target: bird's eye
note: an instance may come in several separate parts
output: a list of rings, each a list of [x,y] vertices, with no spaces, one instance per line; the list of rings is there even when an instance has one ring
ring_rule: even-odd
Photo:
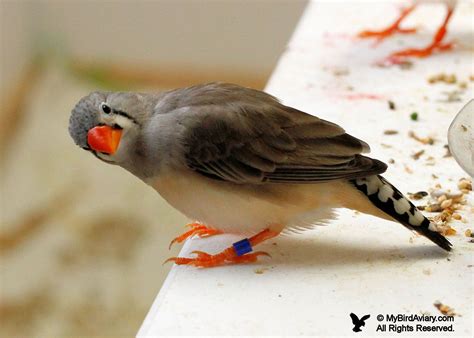
[[[110,114],[111,113],[111,109],[106,103],[102,103],[101,106],[102,111],[106,114]]]

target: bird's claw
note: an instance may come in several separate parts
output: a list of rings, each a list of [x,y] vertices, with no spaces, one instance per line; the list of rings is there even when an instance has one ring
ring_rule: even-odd
[[[190,223],[185,226],[192,229],[189,230],[177,237],[172,240],[169,245],[169,249],[176,243],[181,243],[190,237],[196,235],[201,238],[209,237],[218,234],[222,233],[221,231],[214,229],[208,228],[206,225],[198,223]]]
[[[245,254],[241,256],[237,256],[233,248],[232,247],[225,250],[218,254],[212,255],[202,251],[195,251],[191,252],[197,256],[193,258],[179,257],[172,257],[166,260],[164,264],[171,261],[178,265],[190,265],[202,268],[213,267],[225,265],[251,263],[256,262],[259,256],[264,256],[271,257],[267,252],[259,251]]]
[[[436,42],[425,48],[417,49],[413,48],[407,49],[392,53],[388,58],[397,58],[414,57],[423,58],[432,55],[436,51],[444,51],[452,49],[455,43],[446,43],[442,44],[441,42]]]
[[[362,31],[358,35],[359,38],[376,38],[380,42],[386,38],[393,35],[397,33],[406,34],[411,34],[416,32],[418,28],[401,28],[400,25],[407,15],[408,15],[414,10],[416,6],[412,4],[412,6],[402,9],[399,16],[391,25],[384,29],[375,31],[369,30]]]
[[[400,28],[396,26],[392,26],[384,30],[376,31],[369,30],[361,31],[358,35],[359,38],[376,38],[378,42],[380,42],[389,37],[397,33],[402,34],[412,34],[417,32],[418,28],[412,27],[414,28]]]
[[[389,66],[403,64],[410,57],[424,58],[429,56],[438,51],[440,52],[449,50],[454,47],[454,42],[446,43],[436,42],[425,48],[417,49],[413,48],[407,49],[392,53],[387,57],[378,63],[378,65],[385,66]]]

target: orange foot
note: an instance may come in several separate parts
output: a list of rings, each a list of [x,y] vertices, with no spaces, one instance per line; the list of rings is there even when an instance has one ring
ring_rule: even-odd
[[[223,233],[219,230],[208,228],[206,225],[198,223],[191,223],[186,225],[186,227],[190,227],[192,229],[175,238],[170,242],[169,249],[171,249],[172,245],[175,243],[181,243],[190,237],[196,235],[201,238],[208,237],[218,234],[219,234]]]
[[[280,233],[266,229],[248,239],[236,243],[232,246],[217,254],[213,255],[200,251],[193,251],[192,253],[198,255],[193,258],[175,257],[171,257],[164,262],[166,263],[171,261],[178,265],[191,265],[204,268],[233,264],[251,263],[257,261],[258,256],[270,256],[268,253],[261,251],[250,253],[252,247],[278,235]],[[250,251],[246,250],[240,252],[238,243],[246,242]]]
[[[449,50],[453,48],[453,43],[444,43],[442,42],[447,32],[447,26],[449,22],[453,12],[453,8],[448,7],[447,13],[445,18],[442,24],[436,33],[431,44],[424,48],[418,49],[411,48],[396,52],[391,54],[383,63],[390,64],[398,64],[402,62],[404,58],[411,57],[415,57],[422,58],[427,57],[431,55],[435,52],[440,52]]]
[[[251,263],[257,261],[257,256],[271,256],[267,253],[261,251],[252,253],[248,253],[238,257],[233,247],[231,247],[217,254],[213,255],[200,251],[193,251],[192,253],[197,255],[197,257],[193,258],[173,257],[166,260],[165,263],[171,261],[178,265],[191,265],[203,268],[219,266],[225,265],[247,263]]]
[[[415,57],[422,58],[427,57],[431,55],[436,52],[440,52],[449,50],[453,48],[454,43],[446,43],[444,44],[440,42],[436,41],[424,48],[418,49],[413,48],[407,49],[392,53],[387,59],[387,63],[396,64],[403,62],[404,59],[408,57]]]
[[[366,30],[359,33],[357,37],[364,38],[376,38],[380,41],[396,33],[409,34],[414,33],[418,30],[415,28],[400,28],[400,25],[407,15],[411,13],[415,9],[415,5],[412,6],[404,9],[403,8],[400,15],[398,19],[396,20],[389,26],[385,29],[377,31]]]

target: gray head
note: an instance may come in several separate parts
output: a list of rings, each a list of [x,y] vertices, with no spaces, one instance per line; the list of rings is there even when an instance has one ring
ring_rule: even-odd
[[[140,140],[140,130],[152,113],[155,102],[153,95],[125,92],[121,93],[105,92],[92,92],[78,102],[72,111],[69,124],[69,132],[75,143],[82,148],[92,153],[101,160],[109,163],[123,165],[134,159],[130,158],[135,156],[133,149],[138,149],[137,144]]]

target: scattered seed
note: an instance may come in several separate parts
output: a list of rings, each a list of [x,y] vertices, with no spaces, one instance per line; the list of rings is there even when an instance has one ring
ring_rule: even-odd
[[[462,218],[463,217],[459,214],[456,213],[452,215],[453,219],[457,220],[461,220]]]
[[[453,200],[453,202],[459,202],[462,198],[464,194],[461,192],[458,192],[454,193],[450,193],[446,194],[446,197]]]
[[[413,132],[414,131],[409,131],[408,134],[409,137],[423,144],[433,145],[435,141],[432,137],[420,137]]]
[[[465,189],[471,191],[472,191],[472,182],[469,180],[462,178],[458,183],[458,188],[461,189]]]
[[[409,198],[415,200],[419,200],[427,196],[429,194],[425,191],[419,191],[415,193],[408,193]]]
[[[395,162],[396,161],[392,158],[391,157],[388,161],[389,164],[394,164]]]
[[[452,200],[450,199],[446,199],[448,200],[444,200],[440,205],[442,209],[444,209],[449,208],[452,204]]]
[[[448,236],[453,236],[457,233],[455,229],[449,226],[447,226],[447,228],[443,231],[442,232],[443,235]]]
[[[432,156],[430,156],[426,158],[426,162],[425,165],[432,166],[434,166],[436,163],[435,158]]]
[[[444,315],[454,316],[457,315],[454,310],[454,309],[446,305],[441,303],[440,301],[436,301],[433,305]]]
[[[424,154],[425,150],[421,150],[417,152],[411,155],[411,156],[414,160],[418,160],[420,157],[420,156]]]
[[[398,134],[398,131],[396,130],[385,130],[384,133],[386,135],[393,135]]]
[[[463,206],[467,204],[463,190],[452,192],[449,190],[443,190],[441,185],[437,182],[434,189],[430,189],[431,200],[424,209],[426,211],[435,213],[435,216],[430,217],[430,221],[435,225],[435,230],[446,236],[451,236],[456,234],[456,229],[452,228],[449,222],[453,220],[462,221],[463,223],[467,223],[467,219],[462,217],[459,213],[455,212],[460,209],[466,209]],[[458,183],[462,186],[472,182],[465,178],[461,178]],[[424,210],[422,208],[418,207],[420,210]],[[473,212],[474,208],[472,208]]]
[[[432,77],[428,78],[428,82],[431,84],[433,84],[439,82],[443,82],[449,84],[453,84],[457,82],[457,79],[455,74],[449,74],[442,73],[431,76]]]
[[[439,203],[440,203],[444,202],[447,198],[447,196],[446,195],[443,195],[439,196],[437,200],[438,202]]]
[[[416,112],[412,112],[410,115],[411,120],[414,121],[418,121],[418,113]]]
[[[389,109],[391,110],[395,110],[396,108],[395,103],[393,101],[389,100],[388,103]]]
[[[345,76],[349,75],[349,69],[347,68],[334,68],[332,72],[334,76]]]
[[[434,203],[436,204],[429,204],[429,205],[425,207],[425,211],[430,212],[440,212],[442,209],[440,205],[441,204]]]

